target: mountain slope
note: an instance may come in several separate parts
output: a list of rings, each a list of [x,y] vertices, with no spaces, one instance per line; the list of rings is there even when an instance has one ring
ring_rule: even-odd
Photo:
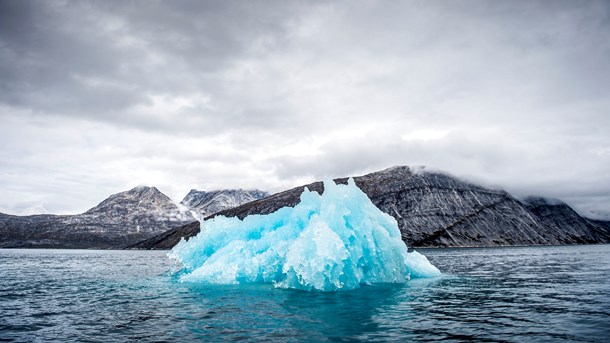
[[[200,221],[196,221],[185,225],[172,229],[148,239],[127,247],[127,249],[132,249],[159,250],[170,249],[174,246],[184,237],[189,238],[196,235],[200,232]]]
[[[487,188],[463,181],[446,174],[412,170],[408,167],[396,167],[354,178],[357,185],[365,192],[376,206],[396,219],[404,241],[410,246],[422,247],[463,246],[550,245],[580,243],[605,243],[610,242],[609,230],[602,225],[587,220],[574,213],[578,217],[571,221],[562,219],[556,214],[545,217],[543,213],[521,202],[504,191]],[[323,191],[322,181],[299,187],[214,214],[242,218],[252,214],[267,214],[275,211],[282,207],[296,205],[304,188],[319,192]],[[579,218],[581,221],[590,222],[577,230],[569,226]],[[178,228],[174,230],[173,235],[190,237]],[[342,183],[347,183],[347,177],[334,181]],[[191,230],[187,234],[196,234],[199,230]]]
[[[58,216],[53,215],[15,216],[0,214],[0,247],[8,247],[73,248],[121,248],[155,236],[172,228],[184,225],[195,220],[191,215],[180,210],[169,198],[154,187],[137,187],[129,191],[118,193],[109,197],[98,205],[82,214]]]
[[[566,204],[559,200],[555,199],[547,199],[539,197],[528,197],[523,201],[526,207],[539,218],[544,228],[543,235],[551,235],[555,237],[560,244],[576,244],[596,242],[601,239],[601,242],[610,242],[610,230],[604,225],[609,223],[607,222],[590,220],[581,216]]]
[[[253,190],[231,189],[214,191],[208,192],[192,189],[181,202],[182,204],[201,218],[203,218],[220,211],[231,208],[256,200],[263,198],[269,195],[268,193],[257,189]]]

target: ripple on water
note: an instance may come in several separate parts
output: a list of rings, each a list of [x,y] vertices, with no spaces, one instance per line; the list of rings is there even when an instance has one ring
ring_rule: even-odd
[[[605,342],[610,335],[610,245],[594,246],[478,249],[427,249],[423,253],[445,273],[440,278],[411,281],[408,285],[378,285],[347,292],[323,293],[276,289],[268,284],[213,286],[179,284],[168,272],[173,266],[163,252],[124,251],[0,250],[0,339],[10,341],[94,341],[105,342],[133,340],[155,341],[200,340],[322,341],[327,340],[378,341],[397,340],[429,341],[443,339],[455,341],[572,341]]]

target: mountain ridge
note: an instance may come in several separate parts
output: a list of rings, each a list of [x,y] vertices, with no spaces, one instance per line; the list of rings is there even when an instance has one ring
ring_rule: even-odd
[[[405,166],[397,166],[353,178],[359,188],[365,192],[376,206],[396,219],[404,241],[410,246],[424,247],[546,245],[597,243],[610,243],[610,230],[602,224],[597,224],[579,215],[570,208],[574,213],[573,220],[582,224],[573,230],[566,230],[565,226],[568,220],[559,220],[551,226],[552,218],[542,218],[531,210],[522,202],[504,190],[485,187],[459,179],[443,172],[430,172],[420,168],[414,170]],[[320,181],[297,187],[211,215],[207,219],[219,215],[242,218],[254,214],[267,214],[286,206],[292,207],[298,203],[300,195],[305,188],[319,193],[323,192],[323,183]],[[346,184],[348,178],[337,178],[335,182]],[[180,236],[180,228],[175,228],[172,237]],[[196,234],[191,225],[189,234]],[[139,248],[154,248],[154,245],[147,247],[143,245]],[[568,213],[565,209],[556,215]]]
[[[376,206],[396,219],[404,240],[409,246],[428,247],[539,245],[610,243],[610,222],[584,218],[561,200],[536,197],[530,197],[519,200],[504,190],[480,185],[454,177],[447,173],[403,166],[397,166],[353,178]],[[192,189],[181,202],[182,208],[155,187],[140,186],[110,196],[85,212],[75,215],[44,214],[21,216],[0,213],[0,247],[83,248],[120,248],[129,247],[138,249],[171,248],[183,237],[190,237],[199,232],[199,223],[194,221],[197,216],[207,220],[218,215],[241,218],[253,214],[268,214],[282,207],[296,205],[304,188],[323,193],[324,183],[319,181],[270,195],[260,190],[229,189],[208,192]],[[346,183],[348,177],[335,179],[336,183]]]

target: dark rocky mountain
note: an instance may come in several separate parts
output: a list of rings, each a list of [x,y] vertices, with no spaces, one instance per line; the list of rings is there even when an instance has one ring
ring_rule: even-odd
[[[413,170],[408,167],[396,167],[354,178],[355,182],[369,197],[378,208],[396,218],[404,240],[409,246],[422,247],[510,246],[521,245],[549,245],[583,243],[610,243],[610,230],[605,226],[582,217],[566,205],[560,208],[531,201],[523,203],[504,191],[479,186],[442,173]],[[237,207],[219,212],[214,215],[234,216],[242,218],[252,214],[268,214],[282,207],[296,205],[304,188],[319,192],[323,191],[323,182],[317,182],[272,195]],[[199,232],[194,225],[187,231],[182,228],[172,230],[171,237],[189,237]],[[159,240],[154,244],[139,248],[164,248],[172,244],[161,245]],[[348,178],[335,179],[335,182],[346,183]]]
[[[211,192],[201,191],[192,189],[180,203],[192,211],[194,215],[200,218],[204,218],[210,215],[226,209],[231,208],[256,200],[263,198],[269,195],[267,192],[261,191],[256,189],[252,190],[232,189],[212,191]]]
[[[196,235],[200,232],[200,221],[195,221],[177,228],[172,229],[153,237],[133,245],[127,247],[127,249],[157,249],[161,250],[170,249],[178,243],[181,239],[183,237],[189,238]]]
[[[596,221],[582,217],[575,211],[565,203],[557,199],[550,199],[538,197],[529,197],[523,200],[526,207],[539,218],[545,231],[544,235],[548,236],[552,235],[561,244],[579,244],[597,242],[601,239],[601,242],[610,242],[610,230],[608,226],[610,222]]]
[[[75,215],[47,215],[17,216],[0,214],[0,247],[43,248],[122,248],[155,236],[168,230],[191,222],[195,219],[190,213],[183,211],[168,197],[154,187],[137,187],[132,190],[112,195],[95,207],[81,214]]]

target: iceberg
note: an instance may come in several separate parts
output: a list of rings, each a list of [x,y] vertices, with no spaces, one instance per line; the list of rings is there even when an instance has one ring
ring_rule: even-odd
[[[202,222],[200,233],[187,241],[183,239],[167,254],[181,263],[182,269],[177,273],[179,282],[190,282],[216,284],[273,283],[274,287],[321,291],[353,290],[363,285],[381,283],[404,283],[413,278],[435,277],[440,275],[440,271],[428,261],[426,257],[414,251],[409,252],[394,218],[378,209],[350,178],[346,186],[326,180],[323,195],[305,189],[300,197],[300,202],[294,207],[285,207],[266,215],[250,215],[242,220],[220,216]]]

